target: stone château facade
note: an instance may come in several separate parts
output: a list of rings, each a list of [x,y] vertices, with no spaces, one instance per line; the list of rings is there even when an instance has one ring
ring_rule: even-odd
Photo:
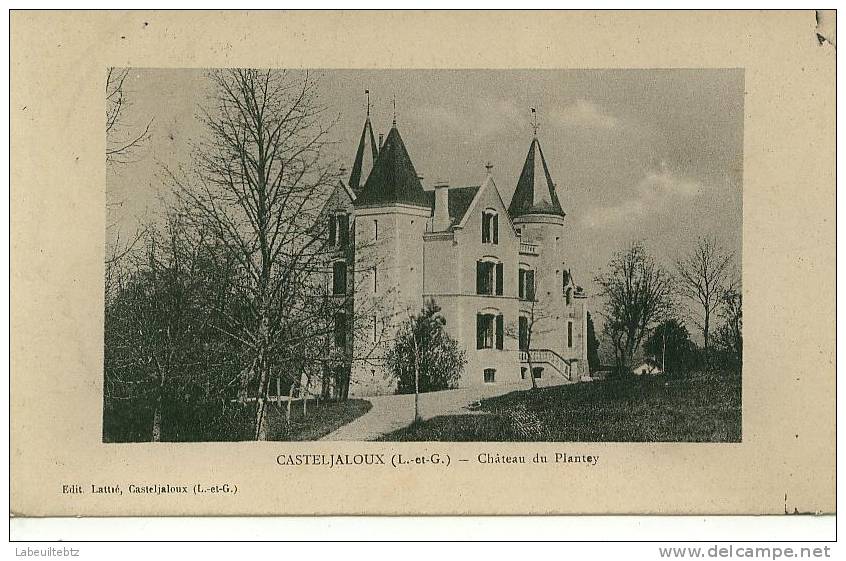
[[[588,376],[586,325],[586,293],[574,283],[566,253],[568,244],[566,219],[535,130],[511,203],[506,206],[495,183],[491,165],[478,186],[454,187],[442,182],[427,186],[418,175],[395,123],[386,137],[377,144],[368,112],[349,179],[341,181],[326,203],[322,219],[327,221],[329,255],[327,264],[329,291],[345,302],[335,315],[335,337],[327,337],[327,362],[335,395],[375,395],[395,393],[396,383],[384,368],[383,357],[400,323],[420,310],[427,299],[434,299],[446,321],[446,329],[467,352],[467,361],[458,387],[504,384],[530,386],[529,352],[538,386],[576,382]]]

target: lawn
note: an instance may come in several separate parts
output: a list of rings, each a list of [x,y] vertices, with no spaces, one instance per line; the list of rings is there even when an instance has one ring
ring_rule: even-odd
[[[514,392],[481,401],[480,414],[437,417],[385,435],[382,440],[399,441],[503,441],[618,442],[741,442],[741,377],[736,374],[719,373],[679,378],[659,376],[593,382]]]
[[[270,440],[279,441],[309,441],[319,439],[356,419],[367,412],[372,406],[369,401],[356,399],[349,399],[345,401],[336,401],[322,402],[318,408],[313,400],[309,402],[307,416],[303,416],[302,401],[295,401],[292,405],[291,425],[286,424],[286,409],[284,404],[278,405],[270,404],[268,420]]]

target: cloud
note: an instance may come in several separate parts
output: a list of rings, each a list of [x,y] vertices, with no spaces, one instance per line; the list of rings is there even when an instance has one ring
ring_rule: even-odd
[[[598,207],[590,209],[586,212],[582,221],[584,225],[590,228],[615,227],[635,221],[653,218],[675,203],[697,196],[705,188],[702,184],[692,179],[679,176],[669,170],[666,164],[662,164],[660,171],[649,171],[632,189],[631,196],[612,206]]]
[[[595,103],[584,99],[579,99],[573,103],[553,113],[553,118],[560,124],[566,126],[576,126],[592,128],[609,129],[615,128],[619,124],[620,120],[616,117],[608,113],[603,111],[601,107]]]

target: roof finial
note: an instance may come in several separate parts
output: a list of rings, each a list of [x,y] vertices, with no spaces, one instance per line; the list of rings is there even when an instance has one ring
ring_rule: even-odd
[[[395,128],[397,123],[396,120],[396,97],[394,93],[393,98],[393,125]]]
[[[490,161],[487,161],[485,165],[485,168],[488,174],[490,175],[494,166],[493,165]]]
[[[533,136],[535,139],[537,137],[537,133],[539,126],[537,120],[537,114],[536,110],[533,106],[531,109],[532,116],[532,120]]]
[[[368,119],[370,116],[370,96],[369,89],[366,89],[365,92],[367,101],[366,104],[366,115]]]

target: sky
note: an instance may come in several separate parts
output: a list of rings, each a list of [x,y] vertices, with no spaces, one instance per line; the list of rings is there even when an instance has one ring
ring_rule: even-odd
[[[332,156],[339,167],[351,168],[366,112],[365,89],[371,92],[371,117],[376,134],[389,132],[395,97],[398,128],[418,173],[429,183],[445,179],[451,186],[478,185],[484,176],[486,162],[493,164],[493,179],[508,205],[532,139],[531,107],[537,108],[540,141],[566,217],[566,252],[575,281],[593,295],[597,291],[593,278],[603,270],[613,254],[634,240],[641,240],[660,263],[669,266],[677,255],[688,250],[700,235],[716,236],[719,242],[736,255],[735,264],[739,274],[742,227],[743,124],[744,71],[740,69],[523,70],[316,70],[321,102],[327,106],[327,117],[338,118],[332,133]],[[203,69],[132,69],[124,88],[131,103],[126,115],[127,131],[153,120],[151,139],[131,162],[107,169],[109,199],[122,201],[117,218],[121,228],[132,228],[135,222],[156,213],[163,191],[160,168],[190,164],[190,144],[204,135],[197,114],[210,93]],[[602,302],[595,298],[589,306],[598,313]]]

